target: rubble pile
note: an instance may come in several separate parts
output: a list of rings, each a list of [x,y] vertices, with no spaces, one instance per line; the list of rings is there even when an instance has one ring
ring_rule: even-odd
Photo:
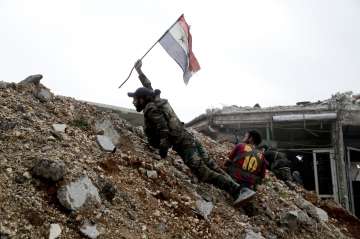
[[[300,188],[289,190],[286,185],[269,174],[263,185],[259,186],[255,200],[237,208],[232,207],[232,200],[226,193],[196,179],[178,156],[171,152],[166,160],[161,160],[155,150],[147,145],[141,128],[133,127],[115,113],[103,112],[90,105],[70,98],[52,95],[51,91],[39,83],[42,76],[32,76],[19,84],[0,82],[0,238],[205,238],[343,238],[354,237],[344,224],[304,198],[306,192]],[[207,149],[210,155],[222,165],[231,146],[227,144],[220,144],[198,133],[194,132]]]
[[[230,113],[245,112],[263,111],[267,111],[296,109],[300,107],[304,108],[305,107],[315,107],[321,109],[321,108],[336,109],[341,107],[343,109],[360,109],[360,94],[355,94],[351,91],[340,93],[339,91],[328,99],[315,101],[313,102],[307,101],[297,102],[296,105],[284,106],[276,106],[266,107],[262,108],[258,103],[253,106],[236,106],[238,105],[223,106],[220,110],[220,108],[207,109],[206,112],[207,115],[215,114],[219,113],[224,114]]]

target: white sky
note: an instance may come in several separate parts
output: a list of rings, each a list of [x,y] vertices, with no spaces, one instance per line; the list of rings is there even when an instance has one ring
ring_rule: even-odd
[[[44,75],[42,82],[55,93],[79,99],[133,108],[131,101],[126,94],[140,86],[136,72],[121,89],[117,88],[128,74],[134,62],[143,55],[146,51],[183,12],[190,26],[193,37],[193,50],[202,68],[199,72],[192,77],[188,86],[184,85],[180,68],[158,44],[143,61],[143,69],[150,79],[154,87],[162,90],[162,97],[168,99],[181,119],[186,122],[205,112],[205,108],[229,105],[253,106],[256,102],[263,106],[294,104],[298,101],[324,99],[339,91],[360,91],[360,0],[263,0],[205,1],[183,0],[179,1],[159,0],[148,1],[92,0],[0,0],[0,80],[17,82],[32,74],[40,73]]]

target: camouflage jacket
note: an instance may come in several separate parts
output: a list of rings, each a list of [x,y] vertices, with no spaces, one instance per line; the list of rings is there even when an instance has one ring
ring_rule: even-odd
[[[143,111],[144,115],[144,131],[148,139],[148,141],[153,147],[158,148],[165,145],[172,148],[177,151],[182,150],[190,146],[195,147],[195,140],[194,136],[187,131],[184,126],[184,123],[180,121],[176,114],[166,99],[161,99],[159,95],[157,95],[154,101],[148,103]],[[139,79],[143,86],[153,90],[151,85],[151,81],[147,78],[145,74],[141,72],[139,75]]]
[[[172,147],[176,150],[182,150],[184,147],[193,146],[195,145],[195,140],[193,136],[184,128],[184,123],[180,121],[170,105],[166,99],[161,99],[159,98],[154,101],[147,104],[143,112],[144,114],[144,131],[147,137],[150,144],[154,147],[159,148],[163,146]]]
[[[270,150],[269,150],[264,153],[266,159],[269,163],[270,167],[270,170],[274,170],[285,167],[289,167],[290,169],[291,163],[287,158],[286,154],[285,154],[281,152]]]

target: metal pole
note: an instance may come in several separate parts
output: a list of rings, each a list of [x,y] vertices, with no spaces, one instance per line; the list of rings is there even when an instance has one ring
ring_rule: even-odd
[[[182,15],[172,24],[158,40],[154,43],[140,59],[141,61],[154,47],[165,35],[179,20],[184,14],[180,14]],[[126,79],[118,88],[120,88],[127,82],[131,75],[135,67],[136,66],[133,66],[127,78]]]

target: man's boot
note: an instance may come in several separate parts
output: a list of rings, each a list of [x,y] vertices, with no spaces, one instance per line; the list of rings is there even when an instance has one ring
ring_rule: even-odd
[[[256,192],[246,187],[242,187],[239,192],[237,196],[238,197],[235,197],[234,205],[237,205],[248,200],[249,200],[255,196]]]

